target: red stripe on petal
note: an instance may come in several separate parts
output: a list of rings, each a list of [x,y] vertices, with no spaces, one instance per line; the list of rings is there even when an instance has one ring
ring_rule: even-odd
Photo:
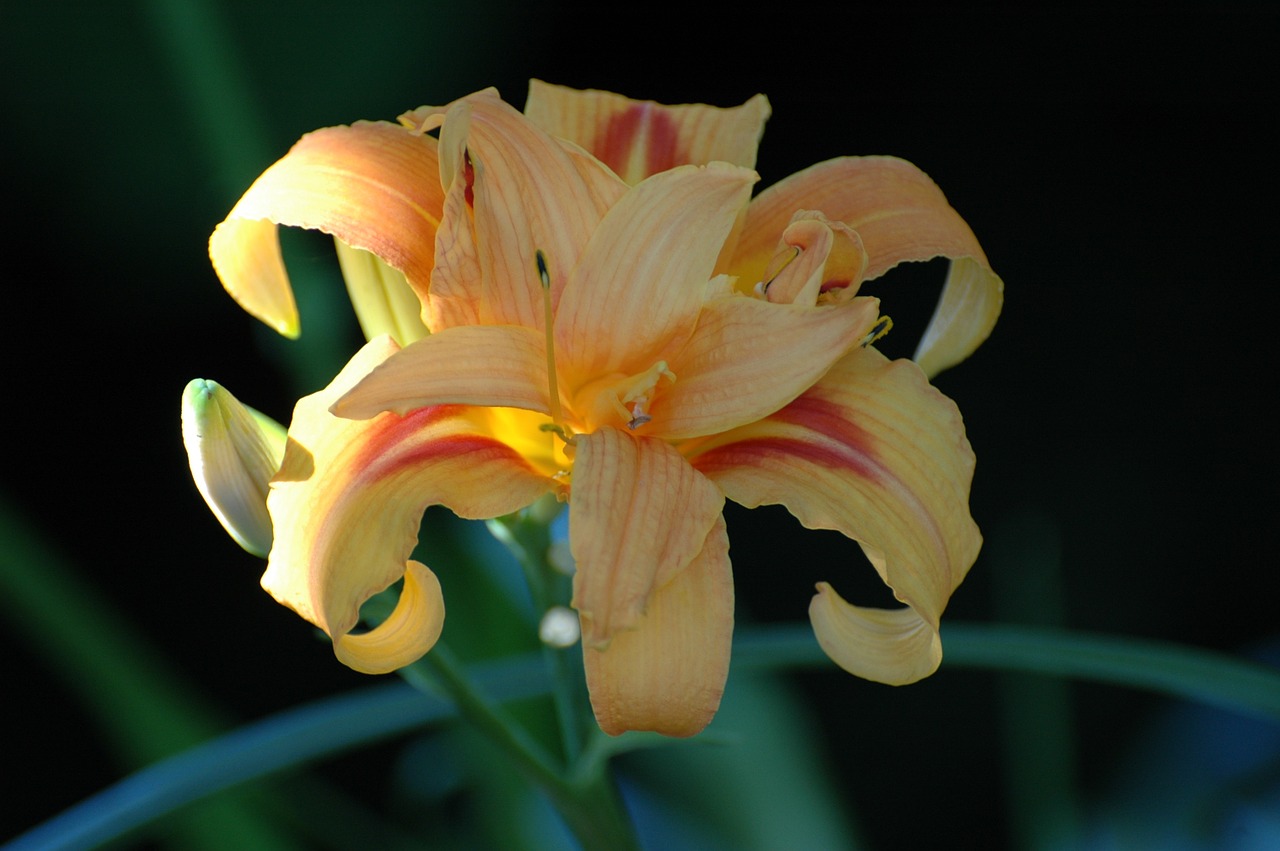
[[[471,433],[444,433],[434,439],[422,440],[415,434],[459,415],[466,407],[457,405],[442,405],[420,408],[400,418],[390,414],[368,434],[361,452],[352,461],[353,468],[364,471],[363,477],[377,479],[419,466],[437,458],[452,458],[471,453],[484,453],[477,461],[495,457],[521,458],[520,454],[503,442],[487,435]]]
[[[826,469],[845,469],[864,479],[879,483],[887,478],[885,469],[869,455],[857,448],[830,441],[813,442],[790,438],[754,438],[720,446],[699,455],[692,461],[695,468],[713,479],[716,472],[737,467],[763,467],[772,462],[800,461]]]
[[[606,127],[594,146],[594,153],[617,174],[625,175],[634,152],[636,140],[643,137],[644,149],[645,177],[666,170],[689,161],[678,149],[678,132],[675,124],[669,115],[649,103],[638,103],[611,117]]]
[[[850,421],[848,408],[814,395],[800,396],[765,420],[801,427],[813,433],[808,439],[781,436],[751,438],[717,447],[697,456],[693,465],[704,473],[742,464],[759,464],[766,460],[788,458],[811,463],[826,469],[847,469],[862,478],[883,484],[895,477],[884,466],[875,450],[876,442],[870,432]]]
[[[874,457],[874,439],[869,432],[848,419],[848,408],[814,395],[806,395],[797,398],[769,418],[773,420],[801,426],[828,437],[855,452],[870,459]]]

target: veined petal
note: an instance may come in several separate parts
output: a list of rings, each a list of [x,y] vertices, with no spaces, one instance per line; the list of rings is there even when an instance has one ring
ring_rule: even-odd
[[[571,387],[630,366],[642,370],[660,357],[663,351],[681,345],[693,331],[714,264],[738,210],[746,203],[756,175],[749,170],[718,163],[707,167],[685,166],[653,176],[627,192],[600,222],[562,293],[556,318],[556,354]]]
[[[536,250],[543,250],[551,273],[553,302],[606,210],[624,193],[626,186],[597,162],[572,153],[490,92],[476,94],[450,108],[445,117],[440,144],[446,154],[464,164],[452,182],[451,192],[470,192],[472,215],[465,215],[465,206],[450,204],[451,217],[446,226],[453,230],[474,226],[474,253],[485,291],[480,302],[481,321],[491,324],[515,324],[542,329],[544,311],[542,289],[535,262]],[[454,276],[455,281],[466,280],[468,269]],[[465,245],[467,238],[450,236]]]
[[[481,322],[484,287],[467,198],[468,189],[462,180],[451,187],[446,196],[441,226],[437,232],[435,262],[424,315],[428,326],[434,334],[456,325],[475,325]]]
[[[832,220],[841,221],[858,232],[868,255],[867,280],[874,279],[899,263],[943,256],[953,260],[938,306],[914,357],[930,376],[963,360],[989,335],[1001,310],[1004,284],[993,271],[971,230],[927,175],[906,161],[889,157],[846,157],[819,163],[767,189],[751,202],[745,227],[728,271],[752,282],[761,279],[773,255],[778,237],[798,209],[819,210]]]
[[[577,90],[532,79],[524,114],[535,124],[553,136],[573,141],[602,161],[631,186],[654,174],[685,164],[701,165],[718,160],[753,169],[764,125],[771,111],[766,97],[758,94],[739,107],[721,108],[698,104],[665,105],[652,101],[641,101],[599,90]]]
[[[616,735],[629,730],[648,730],[671,736],[693,736],[705,728],[719,707],[729,668],[734,609],[734,594],[724,519],[718,518],[697,556],[674,579],[651,594],[646,611],[633,630],[618,632],[604,651],[583,644],[584,664],[592,706],[599,726],[607,734]]]
[[[746,506],[781,503],[808,528],[836,529],[859,543],[881,577],[908,608],[907,613],[890,615],[837,603],[835,598],[814,602],[810,616],[825,648],[848,647],[828,652],[842,667],[860,676],[896,684],[913,681],[936,667],[935,639],[942,610],[976,558],[982,539],[969,513],[968,500],[974,461],[956,406],[929,384],[916,364],[905,360],[890,362],[872,348],[856,348],[808,392],[766,420],[715,437],[689,451],[693,465],[721,487],[727,497]],[[879,656],[866,656],[862,646],[878,634],[885,647]]]
[[[455,326],[420,340],[388,358],[353,385],[333,406],[332,413],[345,418],[366,419],[387,410],[402,414],[430,405],[455,404],[520,408],[545,413],[549,411],[548,367],[542,335],[532,329],[518,326]]]
[[[577,566],[572,604],[582,618],[584,643],[602,651],[619,632],[634,627],[641,619],[655,591],[673,580],[700,552],[723,508],[723,497],[715,485],[694,470],[669,444],[655,439],[634,437],[611,427],[603,427],[594,432],[576,435],[570,508],[570,545]]]
[[[370,252],[350,247],[340,239],[334,238],[338,258],[350,299],[367,341],[387,333],[401,346],[406,346],[430,333],[421,318],[422,304],[401,273]]]
[[[815,308],[766,302],[741,296],[727,296],[710,300],[703,308],[696,329],[685,348],[669,364],[677,379],[657,396],[649,412],[653,420],[643,427],[645,433],[671,439],[691,438],[726,431],[777,411],[812,386],[836,361],[864,338],[878,316],[878,300],[862,297],[843,304]]]
[[[416,543],[421,514],[429,504],[443,504],[464,518],[487,518],[519,510],[550,489],[550,479],[535,472],[517,452],[489,435],[467,408],[446,406],[420,409],[404,417],[386,412],[368,420],[346,420],[329,414],[329,406],[397,349],[393,341],[383,336],[365,345],[326,389],[298,401],[282,468],[273,480],[267,502],[276,536],[262,584],[271,595],[329,634],[342,646],[334,648],[340,659],[357,670],[380,673],[425,654],[439,634],[438,611],[430,580],[419,570],[406,584],[406,594],[388,625],[364,638],[343,639],[357,623],[361,604],[405,575],[408,558]]]
[[[210,237],[209,250],[213,265],[228,292],[249,312],[288,337],[297,336],[299,329],[296,307],[282,259],[276,225],[285,225],[319,230],[339,238],[348,245],[371,252],[404,274],[416,291],[426,292],[433,263],[433,248],[443,203],[443,192],[438,182],[435,140],[384,122],[362,122],[347,126],[326,128],[303,136],[287,155],[269,168],[254,183]]]
[[[196,378],[186,386],[182,400],[182,434],[193,478],[204,500],[226,531],[246,550],[265,558],[272,544],[272,528],[266,505],[268,482],[280,467],[285,452],[285,428],[270,418],[244,405],[216,382]]]

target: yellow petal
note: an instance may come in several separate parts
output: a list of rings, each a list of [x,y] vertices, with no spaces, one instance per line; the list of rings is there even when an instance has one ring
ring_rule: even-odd
[[[834,598],[814,603],[813,620],[825,647],[850,646],[830,653],[839,664],[857,675],[892,683],[908,682],[935,668],[934,645],[939,619],[951,595],[976,558],[982,539],[969,513],[968,500],[974,461],[959,413],[952,402],[930,386],[917,365],[905,360],[890,362],[872,348],[856,348],[802,397],[763,421],[708,440],[693,453],[692,464],[719,485],[727,497],[746,506],[781,503],[808,528],[834,529],[859,542],[875,569],[908,610],[894,615],[837,605]],[[867,656],[858,646],[878,633],[885,648],[879,656]]]
[[[402,273],[392,268],[371,252],[352,248],[341,240],[334,238],[337,254],[350,299],[366,339],[370,340],[382,334],[388,334],[402,347],[427,335],[429,331],[421,319],[422,305]]]
[[[443,204],[443,191],[439,185],[435,140],[389,123],[363,122],[348,126],[326,128],[307,135],[257,179],[211,236],[209,246],[211,260],[225,288],[247,311],[286,336],[296,336],[299,329],[296,308],[280,251],[276,225],[316,229],[337,237],[350,246],[368,251],[404,274],[412,287],[425,297],[433,264],[435,236]]]
[[[762,192],[749,206],[746,225],[728,270],[750,282],[761,280],[775,252],[776,241],[798,209],[818,210],[832,220],[843,222],[858,232],[869,258],[865,277],[872,280],[899,263],[943,256],[953,260],[937,310],[920,343],[914,358],[930,376],[966,358],[989,335],[1001,310],[1004,284],[992,269],[971,230],[929,178],[912,164],[891,157],[847,157],[820,163],[794,175]]]
[[[216,382],[196,378],[186,386],[182,400],[182,432],[192,474],[200,493],[225,530],[247,551],[265,558],[272,544],[272,528],[266,505],[268,482],[280,467],[285,451],[285,429],[275,421],[244,405]]]
[[[814,308],[770,303],[738,295],[709,300],[700,315],[698,324],[687,346],[669,361],[677,380],[657,395],[650,410],[652,421],[643,427],[646,433],[672,439],[684,439],[721,432],[772,414],[809,388],[844,354],[860,342],[876,320],[878,303],[875,299],[859,298],[844,304]]]
[[[698,555],[723,508],[723,496],[712,483],[693,469],[668,443],[650,438],[637,438],[609,426],[592,433],[577,435],[570,502],[570,545],[577,566],[572,604],[582,618],[584,643],[602,650],[619,631],[632,628],[640,620],[654,591],[668,583]]]
[[[456,243],[462,250],[449,248],[439,260],[463,264],[462,268],[441,271],[455,290],[474,289],[476,273],[482,278],[481,321],[491,324],[512,324],[543,328],[542,286],[535,263],[535,253],[541,248],[550,267],[554,301],[593,232],[609,207],[624,193],[626,186],[596,161],[573,154],[509,106],[487,91],[470,97],[448,109],[441,134],[441,154],[460,163],[450,187],[449,217],[440,240],[449,247]]]
[[[365,376],[334,404],[333,412],[343,418],[366,419],[386,410],[403,414],[428,405],[457,404],[522,408],[546,413],[549,409],[548,367],[542,335],[532,329],[515,326],[455,326],[425,338],[393,355]]]
[[[613,736],[629,730],[653,731],[670,736],[691,736],[701,731],[711,720],[719,706],[729,668],[734,609],[734,595],[724,520],[718,517],[698,556],[668,583],[653,591],[644,614],[632,630],[617,633],[606,649],[600,650],[584,644],[584,664],[591,701],[597,721],[604,732]]]
[[[564,288],[556,317],[556,357],[571,386],[629,367],[640,371],[686,340],[694,328],[714,264],[738,210],[745,204],[757,175],[747,169],[719,164],[704,167],[686,166],[656,175],[627,192],[601,221]]]
[[[349,633],[337,636],[333,642],[336,657],[346,665],[361,672],[373,674],[389,673],[415,661],[434,645],[443,629],[445,611],[441,587],[437,576],[420,562],[409,560],[406,564],[403,587],[396,607],[388,618],[369,632],[358,634]]]
[[[941,642],[937,631],[910,608],[889,610],[854,606],[846,602],[824,581],[817,584],[818,593],[810,600],[809,615],[819,644],[830,658],[845,670],[873,681],[894,685],[910,684],[931,675],[938,667],[942,658]]]
[[[272,482],[267,502],[276,536],[262,584],[271,595],[338,640],[356,625],[361,604],[402,577],[415,544],[422,513],[429,504],[443,504],[465,518],[487,518],[519,510],[550,489],[550,480],[534,471],[515,451],[489,435],[467,408],[444,406],[417,410],[404,417],[388,413],[366,420],[345,420],[328,413],[329,406],[397,349],[393,341],[381,336],[365,346],[326,389],[300,400],[295,410],[283,466]],[[408,594],[385,632],[335,648],[344,662],[364,672],[385,671],[427,652],[439,631],[438,614],[427,579],[420,575],[406,586]]]
[[[532,122],[552,135],[572,141],[593,154],[629,184],[635,185],[646,177],[680,165],[722,161],[749,168],[755,166],[757,150],[770,109],[766,97],[758,94],[739,107],[723,108],[694,104],[668,106],[651,101],[640,101],[604,91],[571,89],[532,79],[524,112]]]

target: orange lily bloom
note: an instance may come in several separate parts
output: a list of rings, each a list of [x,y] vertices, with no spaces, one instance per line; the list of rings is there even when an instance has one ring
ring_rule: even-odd
[[[299,327],[274,232],[277,224],[317,228],[380,259],[378,281],[416,293],[427,334],[375,336],[327,388],[298,402],[282,464],[266,500],[275,534],[263,586],[331,636],[337,657],[358,671],[389,672],[427,653],[440,634],[444,612],[439,583],[425,565],[409,560],[425,506],[439,503],[470,519],[510,514],[551,491],[568,501],[570,546],[577,564],[572,605],[580,614],[590,698],[602,730],[693,735],[714,716],[728,675],[734,601],[722,502],[783,504],[808,527],[836,529],[857,541],[905,608],[889,611],[852,606],[822,583],[809,611],[820,645],[843,669],[884,683],[907,683],[929,675],[941,660],[938,617],[977,555],[981,540],[967,507],[973,459],[956,406],[931,387],[925,375],[961,360],[986,337],[998,314],[1001,286],[969,230],[926,176],[900,160],[848,158],[814,166],[750,200],[755,151],[769,107],[761,96],[736,109],[672,107],[534,83],[524,116],[487,91],[403,116],[404,127],[370,122],[311,133],[255,183],[211,237],[211,255],[225,286],[248,310],[287,334]],[[859,284],[899,263],[941,255],[954,260],[938,310],[913,361],[890,362],[869,345],[887,326],[876,299],[857,295]],[[361,603],[402,577],[406,580],[394,615],[370,632],[352,635]]]

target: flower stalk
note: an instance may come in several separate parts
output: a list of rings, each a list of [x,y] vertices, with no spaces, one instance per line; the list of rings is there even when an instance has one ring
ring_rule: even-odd
[[[400,670],[405,680],[421,690],[434,693],[442,690],[452,700],[462,716],[508,756],[522,773],[548,795],[584,848],[617,851],[639,848],[632,826],[603,762],[594,762],[592,771],[578,771],[575,766],[559,767],[538,743],[501,708],[475,687],[453,655],[441,642],[421,660]]]

